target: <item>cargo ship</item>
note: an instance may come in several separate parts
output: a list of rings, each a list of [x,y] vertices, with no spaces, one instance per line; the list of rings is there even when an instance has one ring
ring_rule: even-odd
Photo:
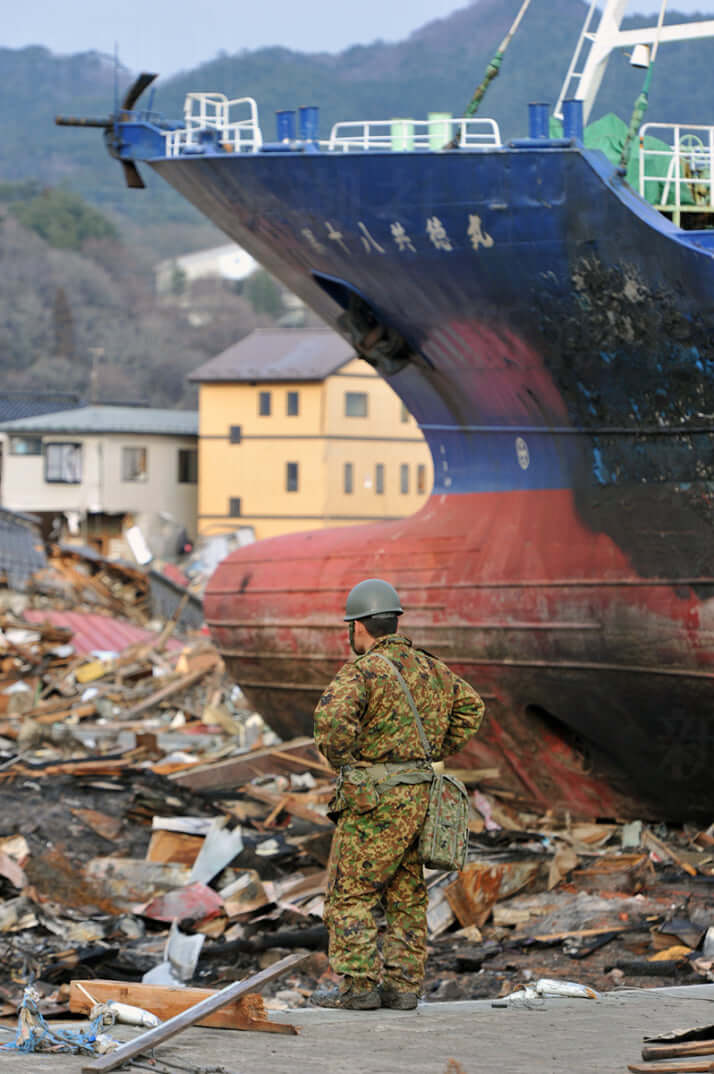
[[[601,11],[592,3],[557,109],[563,127],[554,132],[548,105],[530,104],[528,136],[504,144],[495,121],[477,116],[340,123],[321,141],[316,107],[278,113],[275,140],[264,138],[253,99],[189,93],[182,121],[170,122],[137,107],[150,75],[138,80],[117,114],[102,122],[109,151],[122,162],[129,185],[142,186],[139,166],[148,165],[310,306],[384,376],[418,422],[434,459],[434,487],[425,506],[409,519],[271,538],[237,550],[219,565],[205,592],[205,615],[213,637],[243,692],[283,737],[311,733],[313,708],[322,690],[349,653],[342,617],[345,594],[362,577],[380,576],[395,584],[405,607],[403,631],[475,684],[487,701],[487,725],[456,764],[487,771],[521,804],[590,816],[710,816],[714,805],[714,249],[714,127],[645,125],[632,144],[640,178],[592,144],[585,125],[610,52],[714,33],[714,21],[621,30],[625,0],[607,0]]]

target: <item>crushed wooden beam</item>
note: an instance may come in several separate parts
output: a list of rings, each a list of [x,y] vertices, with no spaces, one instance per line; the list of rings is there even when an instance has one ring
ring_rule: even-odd
[[[95,979],[70,981],[69,1009],[74,1013],[89,1015],[93,1005],[88,996],[96,1003],[119,1002],[137,1006],[150,1012],[164,1022],[187,1010],[203,1000],[216,995],[216,989],[168,987],[140,983]],[[295,1027],[287,1023],[269,1022],[262,996],[249,992],[204,1017],[196,1024],[204,1027],[292,1034],[296,1033]]]
[[[234,983],[176,1015],[160,1025],[147,1031],[113,1051],[82,1067],[83,1074],[91,1074],[113,1070],[128,1060],[169,1039],[185,1029],[200,1022],[203,1018],[243,995],[260,989],[265,984],[307,960],[310,954],[294,954],[284,958],[264,970],[241,981]]]
[[[297,759],[307,768],[307,760],[318,764],[322,759],[311,738],[304,737],[281,743],[279,747],[264,747],[215,763],[194,765],[189,769],[173,774],[170,778],[177,783],[193,790],[232,790],[262,774],[279,774],[286,770],[282,765],[287,765],[289,771],[294,771]]]

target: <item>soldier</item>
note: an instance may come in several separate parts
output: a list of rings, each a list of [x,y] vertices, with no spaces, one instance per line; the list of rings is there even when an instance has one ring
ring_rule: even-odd
[[[389,657],[410,689],[435,761],[457,752],[479,729],[485,704],[472,687],[431,654],[417,648],[396,629],[403,610],[394,587],[380,579],[364,579],[347,596],[345,614],[351,646],[358,659],[344,664],[323,694],[314,712],[315,742],[339,775],[330,814],[337,820],[330,857],[324,918],[329,934],[329,955],[332,969],[343,977],[339,988],[318,988],[311,999],[314,1004],[353,1010],[372,1010],[381,1006],[404,1010],[416,1008],[425,973],[427,892],[417,846],[427,807],[432,770],[425,757],[412,709],[393,669],[379,654]],[[375,911],[382,905],[385,923],[380,955]]]

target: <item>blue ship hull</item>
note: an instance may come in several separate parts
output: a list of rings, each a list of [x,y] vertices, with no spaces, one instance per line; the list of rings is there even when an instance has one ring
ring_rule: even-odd
[[[581,516],[594,531],[609,533],[644,577],[665,577],[713,595],[714,458],[714,232],[681,232],[632,192],[600,153],[546,145],[476,154],[367,155],[283,154],[151,161],[162,176],[343,334],[354,298],[401,339],[391,360],[373,357],[421,426],[435,461],[435,494],[570,488]]]
[[[124,126],[124,156],[144,161],[340,332],[386,376],[422,428],[434,458],[435,485],[427,506],[408,522],[281,538],[239,550],[220,566],[206,593],[206,614],[215,639],[245,692],[283,734],[310,731],[313,703],[347,651],[339,622],[343,595],[358,578],[377,573],[392,580],[413,612],[404,629],[444,657],[488,695],[493,720],[471,756],[511,770],[518,795],[544,805],[604,815],[627,811],[616,783],[648,800],[651,813],[712,812],[714,637],[714,233],[679,230],[631,191],[604,156],[571,142],[539,140],[476,152],[338,153],[283,151],[231,154],[215,149],[168,158],[158,151],[156,129],[137,123]],[[557,761],[574,733],[595,751],[604,781],[589,777],[568,758]]]

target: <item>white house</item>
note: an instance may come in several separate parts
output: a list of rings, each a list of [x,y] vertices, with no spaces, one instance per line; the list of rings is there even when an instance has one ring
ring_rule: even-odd
[[[128,553],[126,532],[139,522],[145,534],[153,534],[154,546],[147,536],[152,553],[169,559],[176,536],[183,531],[190,538],[195,537],[197,504],[197,450],[198,416],[195,412],[124,406],[94,405],[0,423],[1,475],[0,502],[5,508],[39,515],[47,535],[91,545],[105,555]]]
[[[239,281],[245,279],[259,267],[251,255],[235,244],[231,243],[221,246],[182,255],[159,262],[154,269],[157,294],[167,294],[173,290],[176,273],[188,284],[198,279],[206,277],[217,277],[231,281]]]

